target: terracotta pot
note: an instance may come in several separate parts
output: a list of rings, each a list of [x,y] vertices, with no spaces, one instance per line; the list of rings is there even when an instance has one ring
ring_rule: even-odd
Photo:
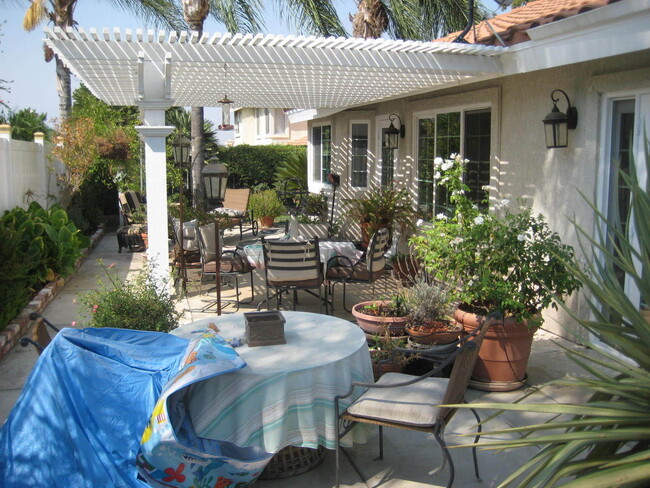
[[[369,301],[361,302],[353,306],[352,313],[356,319],[359,326],[368,334],[377,335],[381,335],[387,331],[394,336],[404,335],[405,325],[409,320],[409,316],[401,317],[385,317],[368,315],[362,312],[363,307],[373,304],[384,304],[388,303],[387,301],[377,300],[375,301]]]
[[[531,350],[535,329],[529,329],[526,322],[519,322],[512,318],[505,318],[504,324],[491,327],[487,332],[477,358],[470,384],[471,388],[490,391],[511,391],[523,387],[526,377],[526,371]],[[454,319],[463,326],[466,333],[472,333],[486,317],[463,311],[457,308],[454,313]]]
[[[148,233],[141,233],[141,237],[143,241],[145,249],[146,248],[148,248]]]
[[[462,325],[456,325],[453,330],[448,331],[424,330],[417,330],[413,324],[408,324],[405,329],[407,333],[413,341],[419,344],[432,345],[450,344],[458,340],[464,332]],[[449,321],[441,321],[436,322],[445,322],[449,325]]]
[[[262,228],[266,228],[267,229],[273,227],[275,217],[271,216],[265,216],[259,218],[260,227]]]

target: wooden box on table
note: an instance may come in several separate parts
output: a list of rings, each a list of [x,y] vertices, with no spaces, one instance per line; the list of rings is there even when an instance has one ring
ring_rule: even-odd
[[[266,345],[286,344],[284,332],[285,319],[280,311],[264,311],[262,312],[252,312],[244,313],[245,323],[245,333],[247,344],[251,347]]]

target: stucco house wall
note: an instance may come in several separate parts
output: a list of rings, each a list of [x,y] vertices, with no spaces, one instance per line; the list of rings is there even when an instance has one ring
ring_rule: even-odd
[[[439,110],[451,111],[462,108],[491,108],[491,198],[507,198],[514,202],[522,199],[546,217],[552,229],[579,252],[579,243],[572,219],[585,229],[594,230],[593,212],[581,193],[594,202],[601,188],[601,167],[604,163],[602,134],[604,97],[609,94],[629,91],[650,90],[650,51],[643,52],[506,77],[479,83],[352,109],[310,122],[310,126],[332,123],[332,171],[341,175],[341,185],[337,191],[336,211],[341,217],[341,199],[357,197],[367,189],[350,187],[350,124],[354,121],[369,122],[369,154],[368,169],[369,181],[378,182],[378,126],[393,113],[398,114],[405,126],[406,136],[400,140],[395,179],[409,189],[416,201],[417,118],[419,114]],[[569,132],[569,147],[558,149],[546,149],[542,120],[552,107],[551,92],[558,88],[564,90],[578,111],[578,127]],[[565,311],[545,311],[545,328],[567,337],[581,331]],[[568,300],[569,306],[584,317],[588,312],[585,301],[578,293]],[[357,225],[343,226],[344,236],[358,237]],[[310,191],[328,190],[328,185],[310,180]],[[309,155],[309,176],[314,175],[311,149]],[[566,107],[563,98],[558,105],[563,111]]]

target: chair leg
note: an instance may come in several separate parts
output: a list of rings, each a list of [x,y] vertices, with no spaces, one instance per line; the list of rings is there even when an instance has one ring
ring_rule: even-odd
[[[382,460],[383,458],[383,426],[379,425],[379,454],[378,458],[375,459],[377,460]]]
[[[346,306],[346,283],[347,282],[343,281],[343,306],[344,310],[350,313],[351,313],[351,309],[348,309]],[[374,292],[373,293],[374,295]]]
[[[433,433],[435,438],[439,444],[441,448],[444,460],[448,462],[450,467],[450,474],[448,482],[446,488],[450,488],[452,487],[455,475],[455,471],[453,461],[444,440],[444,433],[442,432],[442,428],[436,428]]]
[[[339,407],[338,396],[335,399],[335,488],[339,488],[340,484],[340,428],[339,411]]]
[[[247,301],[242,301],[239,303],[244,304],[249,304],[253,302],[254,300],[254,288],[253,275],[253,271],[250,271],[250,279],[251,295],[251,299]]]
[[[479,474],[478,462],[477,457],[477,446],[475,445],[478,443],[482,429],[481,421],[480,417],[475,409],[470,408],[475,417],[477,421],[477,434],[475,437],[474,444],[475,444],[472,448],[473,460],[474,463],[475,477],[478,481],[482,481]]]

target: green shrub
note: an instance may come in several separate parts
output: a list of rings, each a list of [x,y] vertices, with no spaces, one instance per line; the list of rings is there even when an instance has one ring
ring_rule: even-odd
[[[21,233],[2,225],[0,231],[0,330],[4,329],[7,323],[15,317],[28,303],[31,293],[31,275],[33,264],[32,260],[26,259],[26,251],[22,246],[22,238]]]
[[[263,145],[257,146],[239,145],[233,147],[225,148],[219,147],[219,159],[227,166],[229,174],[229,187],[239,187],[252,188],[260,184],[266,184],[269,188],[274,186],[277,167],[287,161],[299,157],[306,152],[306,147],[281,145]]]
[[[151,268],[144,266],[134,278],[126,281],[119,279],[110,266],[104,266],[100,259],[109,283],[98,280],[99,288],[81,297],[81,302],[91,310],[90,326],[95,327],[109,327],[166,332],[170,331],[177,326],[180,313],[176,311],[174,301],[166,290],[158,290]]]
[[[3,311],[0,315],[0,330],[25,306],[31,294],[43,284],[60,276],[64,277],[74,272],[77,259],[81,256],[81,250],[89,244],[88,238],[82,235],[75,225],[70,221],[66,212],[57,205],[47,211],[36,202],[32,202],[27,210],[18,207],[8,212],[0,219],[0,224],[2,245],[0,249],[0,299]]]
[[[258,219],[264,217],[277,217],[283,213],[285,209],[275,190],[266,190],[261,192],[252,194],[249,201],[249,209],[252,211],[254,218]]]

